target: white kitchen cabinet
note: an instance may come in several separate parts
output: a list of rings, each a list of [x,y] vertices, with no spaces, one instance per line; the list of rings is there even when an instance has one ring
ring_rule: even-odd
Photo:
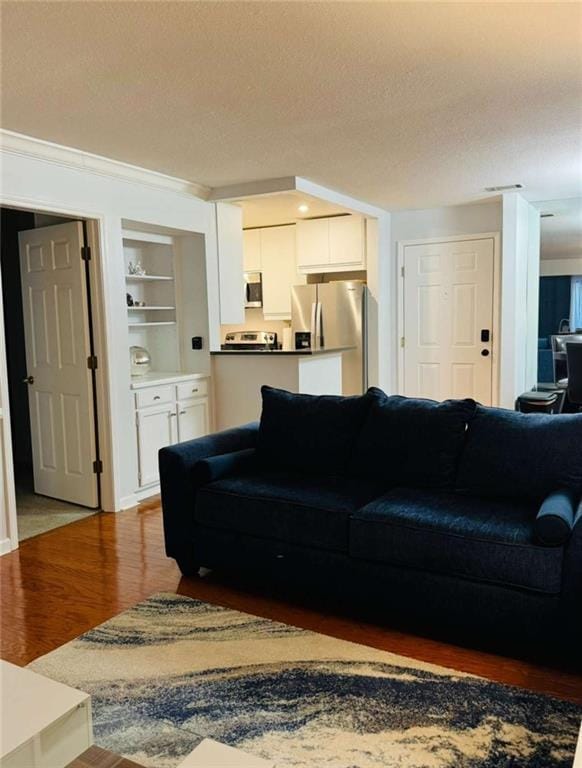
[[[206,398],[202,398],[191,402],[180,402],[178,405],[178,438],[179,442],[183,442],[195,439],[208,433],[208,402]]]
[[[297,266],[299,270],[315,267],[327,266],[330,260],[329,243],[329,219],[314,219],[310,220],[302,220],[298,221],[296,226],[297,234]]]
[[[261,256],[261,229],[253,229],[251,230],[244,230],[243,235],[243,263],[245,272],[261,272],[262,267]]]
[[[150,384],[143,382],[134,383],[134,403],[136,411],[136,421],[138,456],[138,489],[143,489],[159,484],[158,453],[160,449],[166,446],[198,438],[208,434],[210,430],[208,383],[206,379],[194,376],[189,377],[183,375],[169,381],[157,379]]]
[[[137,412],[137,429],[139,468],[139,486],[145,486],[153,484],[159,480],[158,463],[158,453],[160,449],[178,442],[177,419],[177,411],[176,404],[143,409]]]
[[[354,215],[348,215],[319,219],[297,221],[297,268],[302,274],[362,270],[366,268],[365,229],[365,218]]]
[[[260,271],[262,275],[263,315],[266,320],[291,320],[291,288],[295,285],[305,283],[306,277],[297,271],[296,258],[296,225],[283,225],[244,231],[244,255],[245,271]]]
[[[281,226],[261,229],[261,253],[263,296],[263,314],[265,319],[278,320],[284,320],[291,319],[291,290],[294,285],[304,283],[306,279],[296,271],[296,239],[294,226]]]
[[[329,219],[329,234],[330,264],[334,266],[348,266],[352,269],[358,269],[365,268],[365,221],[362,216],[340,216]]]

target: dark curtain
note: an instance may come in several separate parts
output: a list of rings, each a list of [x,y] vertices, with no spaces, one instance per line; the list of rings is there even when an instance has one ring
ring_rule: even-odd
[[[571,276],[557,276],[555,277],[540,277],[539,313],[539,338],[546,338],[551,335],[558,333],[561,320],[570,316]]]

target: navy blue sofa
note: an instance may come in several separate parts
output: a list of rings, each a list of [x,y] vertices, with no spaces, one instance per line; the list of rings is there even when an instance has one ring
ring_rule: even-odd
[[[376,388],[361,397],[307,396],[264,387],[261,424],[251,424],[162,449],[159,455],[166,553],[176,560],[183,574],[192,575],[201,567],[254,571],[288,581],[374,609],[390,623],[451,639],[526,655],[538,649],[580,654],[582,629],[582,415],[524,414],[481,406],[470,400],[429,401],[388,396]]]

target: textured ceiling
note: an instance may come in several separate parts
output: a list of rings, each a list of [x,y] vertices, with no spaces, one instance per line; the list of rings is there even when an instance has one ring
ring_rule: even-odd
[[[582,195],[582,4],[540,3],[242,2],[2,2],[2,127],[213,186],[295,174],[389,209],[432,206],[482,199],[484,186],[520,182],[528,199],[552,199]]]

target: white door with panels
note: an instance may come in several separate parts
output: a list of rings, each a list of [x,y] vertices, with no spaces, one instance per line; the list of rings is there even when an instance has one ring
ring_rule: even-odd
[[[403,395],[415,397],[425,397],[439,400],[470,397],[485,405],[492,405],[492,344],[494,297],[494,238],[478,239],[404,246],[404,280]]]
[[[85,262],[82,258],[83,234],[81,221],[19,232],[19,242],[27,371],[23,385],[28,385],[35,492],[92,508],[98,506],[98,485],[94,467],[96,445],[92,378],[89,366],[91,354]]]

